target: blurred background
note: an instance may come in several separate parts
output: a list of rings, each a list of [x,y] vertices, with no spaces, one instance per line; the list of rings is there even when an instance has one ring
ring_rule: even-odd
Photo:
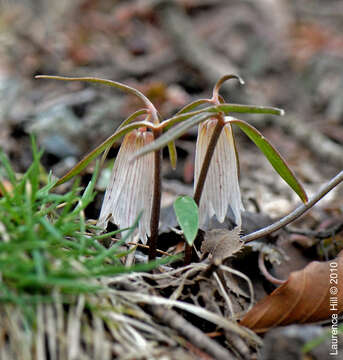
[[[239,74],[247,83],[243,87],[233,81],[223,86],[223,94],[228,102],[276,106],[283,108],[287,114],[281,118],[259,115],[239,116],[258,128],[283,154],[310,194],[343,167],[343,1],[229,0],[72,0],[1,0],[0,11],[0,146],[9,156],[18,172],[25,171],[31,162],[30,134],[35,132],[39,146],[45,149],[43,163],[47,170],[60,177],[84,155],[113,133],[118,124],[139,106],[135,99],[120,93],[114,89],[86,84],[33,79],[36,74],[55,74],[69,76],[95,76],[120,81],[138,88],[154,102],[164,117],[168,117],[188,102],[203,97],[210,97],[213,86],[220,76],[229,73]],[[241,181],[245,204],[248,209],[258,206],[270,215],[278,216],[293,208],[298,201],[268,163],[244,135],[236,131],[241,170]],[[168,202],[168,193],[192,193],[192,178],[196,128],[177,142],[180,160],[177,171],[172,172],[166,160],[164,165],[165,183],[164,194]],[[335,190],[327,199],[327,205],[320,211],[320,218],[342,217],[343,210],[342,190]],[[104,189],[109,171],[103,171],[98,187],[100,191]],[[109,165],[116,154],[114,149],[109,155]],[[318,219],[314,214],[308,222],[313,225]],[[85,172],[85,179],[89,178],[91,168]]]

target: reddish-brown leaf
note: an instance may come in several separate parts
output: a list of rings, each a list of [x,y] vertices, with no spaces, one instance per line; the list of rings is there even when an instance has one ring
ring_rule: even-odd
[[[264,332],[272,327],[294,323],[308,323],[327,319],[334,314],[338,314],[343,312],[343,249],[335,260],[324,262],[314,261],[307,265],[304,269],[291,273],[288,279],[285,283],[255,305],[244,317],[241,321],[241,325],[245,326],[257,332]]]

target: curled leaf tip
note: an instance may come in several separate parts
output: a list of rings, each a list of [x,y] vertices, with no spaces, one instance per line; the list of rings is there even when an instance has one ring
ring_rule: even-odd
[[[215,85],[213,91],[213,96],[216,97],[217,97],[220,89],[224,82],[228,81],[226,80],[234,79],[238,80],[241,85],[244,85],[245,83],[243,79],[238,75],[234,74],[227,74],[229,75],[225,75],[219,79],[217,83]]]
[[[244,85],[245,83],[244,81],[239,75],[235,74],[226,74],[228,75],[224,75],[221,79],[220,77],[219,81],[216,83],[221,85],[222,84],[226,81],[231,79],[235,79],[238,80],[241,85]]]
[[[241,85],[245,85],[245,81],[239,76],[237,78],[240,84]]]
[[[35,75],[34,78],[39,79],[50,79],[61,78],[61,77],[54,75]]]

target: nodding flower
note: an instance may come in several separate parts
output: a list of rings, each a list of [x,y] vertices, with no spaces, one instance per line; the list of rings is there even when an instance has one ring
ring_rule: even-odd
[[[154,187],[154,154],[150,153],[137,159],[132,164],[130,161],[133,154],[154,140],[153,132],[148,132],[145,127],[129,132],[124,138],[113,167],[110,180],[106,190],[98,222],[99,227],[106,228],[109,221],[115,224],[120,228],[127,228],[133,225],[139,214],[143,211],[138,227],[138,234],[140,239],[145,243],[150,235],[150,221],[152,209],[152,203]]]
[[[223,128],[218,139],[209,167],[202,194],[199,207],[199,227],[205,230],[210,219],[215,215],[221,224],[224,220],[229,210],[232,216],[234,221],[237,226],[241,226],[241,212],[244,208],[243,207],[238,179],[238,164],[236,150],[231,126],[228,122]],[[195,173],[194,190],[197,184],[203,163],[214,129],[216,125],[217,119],[210,119],[201,123],[198,128],[198,134],[196,147],[195,164]]]

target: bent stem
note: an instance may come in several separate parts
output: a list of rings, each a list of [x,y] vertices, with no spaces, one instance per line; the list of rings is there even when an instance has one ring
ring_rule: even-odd
[[[35,78],[40,79],[49,79],[65,81],[81,81],[85,82],[96,83],[111,86],[117,88],[125,92],[133,95],[137,97],[146,105],[150,112],[152,116],[154,123],[157,124],[159,123],[159,115],[155,107],[149,99],[142,93],[136,89],[127,85],[115,81],[104,79],[93,77],[70,77],[50,75],[36,75]]]
[[[224,115],[220,114],[217,117],[217,122],[215,127],[209,144],[207,150],[201,169],[197,183],[195,192],[193,198],[198,207],[199,207],[200,202],[205,182],[211,161],[216,145],[222,130],[225,125]],[[192,247],[186,243],[185,246],[185,255],[184,262],[187,266],[191,261],[192,255]]]
[[[285,283],[287,281],[285,280],[279,279],[270,274],[265,266],[263,249],[261,249],[258,259],[258,266],[261,272],[266,279],[273,284],[277,285],[281,285]]]
[[[228,74],[219,79],[215,85],[213,89],[213,94],[212,99],[215,103],[219,103],[224,100],[223,99],[219,94],[219,91],[221,87],[226,81],[231,79],[235,79],[239,81],[240,85],[244,85],[245,83],[243,79],[238,75],[232,74]]]
[[[292,222],[296,219],[302,215],[311,208],[320,200],[330,191],[336,186],[343,181],[343,170],[333,178],[314,196],[306,203],[301,205],[289,214],[279,220],[271,225],[257,231],[241,237],[241,240],[246,243],[247,243],[260,238],[268,235],[276,231]]]
[[[149,260],[152,260],[156,258],[157,248],[158,231],[160,214],[161,200],[161,166],[162,150],[160,149],[154,152],[154,188],[152,208],[150,226],[150,231],[151,235],[148,241],[149,251]],[[160,128],[155,128],[153,131],[155,141],[161,134],[163,132]]]

